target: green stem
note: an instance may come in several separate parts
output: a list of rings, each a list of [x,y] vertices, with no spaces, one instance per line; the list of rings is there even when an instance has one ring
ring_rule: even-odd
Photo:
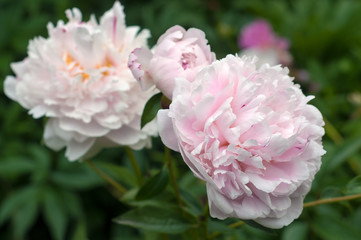
[[[104,173],[104,172],[97,167],[90,161],[86,159],[87,160],[84,160],[93,170],[109,184],[111,185],[121,193],[123,194],[127,192],[127,189],[125,188],[117,182]]]
[[[126,154],[130,161],[134,171],[135,172],[137,181],[139,186],[141,186],[143,182],[142,175],[142,174],[139,167],[138,163],[135,156],[133,152],[129,147],[125,147]]]
[[[332,198],[322,199],[306,203],[303,206],[304,208],[314,206],[330,203],[334,203],[338,202],[351,200],[359,198],[361,198],[361,193],[357,194],[346,196]]]
[[[171,180],[176,196],[178,202],[183,212],[183,203],[180,194],[178,183],[177,183],[174,170],[170,153],[170,149],[166,147],[165,148],[165,161],[168,166],[169,171]]]
[[[242,221],[238,221],[238,222],[228,225],[228,228],[232,228],[231,229],[235,228],[239,226],[241,226],[245,224],[246,223]],[[215,232],[207,239],[213,239],[222,234],[221,232]]]

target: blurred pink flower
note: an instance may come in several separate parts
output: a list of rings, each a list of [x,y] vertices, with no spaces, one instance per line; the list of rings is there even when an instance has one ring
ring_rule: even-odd
[[[276,35],[273,31],[272,26],[266,21],[261,19],[255,21],[244,27],[239,37],[239,46],[243,48],[242,55],[257,56],[260,60],[258,63],[259,66],[266,63],[273,65],[277,64],[290,65],[292,62],[292,57],[288,51],[289,47],[289,43],[286,38],[282,38]]]
[[[49,38],[38,37],[29,42],[28,55],[23,61],[11,65],[16,76],[8,76],[5,81],[5,92],[7,96],[18,102],[36,118],[44,116],[49,117],[44,134],[45,144],[56,151],[66,146],[66,155],[71,161],[93,153],[103,147],[122,145],[127,145],[135,149],[150,145],[150,136],[156,134],[156,123],[151,123],[140,131],[140,117],[146,101],[154,94],[154,90],[143,92],[127,67],[128,56],[135,47],[145,47],[149,32],[144,30],[137,34],[140,27],[126,27],[124,17],[123,8],[119,2],[115,2],[114,6],[102,16],[98,25],[93,15],[88,22],[83,22],[81,12],[76,8],[66,11],[69,22],[59,21],[56,26],[48,24]]]
[[[229,217],[252,220],[270,228],[280,228],[290,223],[302,213],[303,199],[310,189],[312,181],[321,164],[321,157],[325,152],[322,146],[321,139],[324,134],[324,123],[320,112],[313,106],[306,103],[314,97],[306,97],[288,75],[288,69],[277,66],[264,65],[258,69],[254,58],[229,56],[204,68],[198,74],[193,82],[180,78],[176,80],[172,103],[169,109],[159,111],[158,116],[159,133],[164,144],[176,151],[180,151],[185,161],[197,177],[207,182],[207,192],[211,216],[221,219]]]
[[[174,26],[166,31],[158,40],[157,44],[150,50],[147,48],[138,48],[133,51],[129,58],[129,66],[134,76],[145,90],[154,85],[168,98],[172,100],[172,94],[174,87],[174,78],[179,77],[183,77],[189,81],[193,81],[194,77],[201,68],[215,61],[215,54],[211,51],[206,39],[203,31],[193,28],[186,30],[180,26]]]
[[[285,38],[280,38],[274,33],[272,28],[268,22],[264,20],[260,19],[255,21],[244,27],[240,36],[239,43],[242,48],[250,48],[254,47],[259,48],[263,48],[276,47],[283,50],[288,50],[289,46],[288,40]]]

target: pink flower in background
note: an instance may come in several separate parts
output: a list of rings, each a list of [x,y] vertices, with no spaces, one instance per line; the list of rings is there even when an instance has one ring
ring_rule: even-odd
[[[263,48],[276,47],[287,51],[289,47],[289,43],[287,39],[278,37],[273,31],[272,27],[267,21],[263,20],[256,20],[243,28],[239,41],[239,45],[243,48],[250,48],[254,47],[259,48]]]
[[[206,66],[215,61],[215,54],[211,51],[206,39],[203,31],[193,28],[186,30],[179,26],[174,26],[166,31],[159,39],[157,43],[152,50],[145,48],[138,48],[133,51],[129,58],[129,66],[134,76],[145,90],[154,85],[168,98],[172,100],[172,94],[174,87],[174,78],[178,77],[182,77],[192,82],[197,73],[202,67]]]
[[[116,1],[114,6],[102,16],[99,25],[93,16],[87,23],[82,21],[81,12],[76,8],[66,11],[69,22],[59,21],[56,26],[48,25],[49,38],[38,37],[29,42],[28,57],[22,61],[11,65],[16,76],[8,76],[5,81],[5,93],[12,99],[19,102],[23,107],[29,109],[31,114],[36,118],[44,116],[49,117],[44,134],[45,144],[56,151],[66,146],[66,155],[71,161],[93,153],[103,147],[122,145],[127,145],[135,149],[139,149],[150,145],[150,136],[156,134],[156,127],[153,121],[141,131],[140,126],[140,118],[144,106],[148,99],[155,93],[154,89],[143,92],[129,70],[127,65],[129,53],[136,47],[146,47],[146,42],[150,32],[142,30],[138,35],[139,27],[126,27],[124,18],[123,7]]]
[[[239,46],[243,48],[242,55],[255,56],[259,58],[258,64],[259,66],[266,63],[273,65],[277,64],[290,65],[292,62],[292,56],[288,52],[289,47],[289,43],[286,38],[282,38],[276,35],[273,31],[272,26],[266,21],[261,19],[253,22],[243,28],[241,33],[239,37]]]
[[[321,157],[325,152],[322,146],[321,139],[324,133],[322,116],[318,109],[307,103],[314,97],[306,97],[288,75],[288,69],[277,66],[264,65],[258,69],[253,58],[229,56],[204,68],[200,71],[193,82],[180,78],[176,80],[172,103],[169,109],[158,111],[158,127],[163,142],[170,148],[181,153],[185,161],[197,177],[207,182],[207,192],[211,216],[221,219],[229,217],[252,220],[270,228],[280,228],[290,223],[302,213],[303,199],[310,189],[312,181],[321,164]]]

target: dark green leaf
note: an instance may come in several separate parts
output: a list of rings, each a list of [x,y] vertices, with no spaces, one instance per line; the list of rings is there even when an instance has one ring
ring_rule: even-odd
[[[109,172],[112,177],[116,178],[121,181],[133,187],[137,185],[136,179],[134,173],[129,170],[128,168],[114,164],[106,162],[98,162],[93,164],[99,165],[100,168],[106,170],[104,171]]]
[[[50,155],[49,150],[44,147],[43,147],[36,145],[32,145],[29,149],[36,166],[34,174],[32,176],[33,181],[37,182],[46,181],[47,178],[49,173],[49,169],[51,165],[51,159]]]
[[[333,240],[347,239],[348,240],[360,240],[360,233],[359,228],[355,228],[349,223],[338,216],[332,216],[328,215],[323,215],[312,219],[312,224],[311,226],[313,229],[322,239]]]
[[[113,220],[116,222],[116,223],[146,230],[149,230],[162,233],[175,234],[181,233],[187,230],[191,227],[191,224],[184,219],[181,212],[174,209],[154,207],[147,206],[147,207],[138,208],[127,212]]]
[[[23,201],[22,205],[17,209],[14,218],[14,234],[16,238],[22,238],[24,237],[26,233],[34,223],[37,216],[38,210],[39,201],[38,194],[38,189],[34,189],[34,191],[25,198],[22,199]]]
[[[265,227],[256,222],[252,220],[241,220],[243,221],[247,224],[252,227],[263,231],[269,233],[273,235],[277,235],[276,234],[275,230]]]
[[[357,194],[361,193],[361,176],[358,176],[354,178],[347,184],[346,193],[347,194]]]
[[[62,171],[58,171],[53,173],[52,172],[51,178],[55,183],[63,187],[73,189],[87,189],[104,184],[104,181],[98,176],[95,173],[86,171],[68,171],[70,172]]]
[[[12,157],[5,160],[0,161],[0,174],[2,177],[16,175],[23,174],[31,172],[34,168],[34,164],[32,160],[21,157]]]
[[[327,172],[329,172],[335,169],[339,166],[346,160],[350,157],[357,151],[361,148],[361,137],[357,136],[356,138],[353,138],[346,141],[339,147],[336,148],[334,152],[336,154],[332,155],[325,155],[325,159],[324,160],[325,162],[324,167]]]
[[[208,229],[210,234],[215,234],[213,233],[219,232],[223,234],[228,234],[235,231],[239,231],[239,229],[237,228],[230,228],[229,225],[231,224],[230,221],[225,220],[221,220],[213,218],[208,218],[207,225],[208,223]]]
[[[202,214],[203,210],[203,207],[199,200],[190,193],[187,191],[183,191],[185,190],[180,189],[180,193],[183,200],[189,208],[189,210],[192,214],[197,215],[198,215]]]
[[[72,240],[85,240],[89,239],[87,237],[86,228],[86,224],[84,220],[80,221],[79,221],[76,228],[72,238]]]
[[[49,188],[48,187],[44,193],[45,194],[44,199],[44,216],[47,224],[51,230],[54,239],[59,240],[60,240],[64,239],[67,222],[68,218],[67,219],[67,214],[65,210],[64,204],[68,204],[67,202],[63,201],[65,199],[60,199],[59,196],[56,191],[53,190]]]
[[[69,212],[70,215],[75,218],[78,219],[82,218],[84,214],[80,198],[78,195],[71,191],[65,190],[60,190],[60,189],[56,192],[59,194],[59,198],[62,199],[62,202],[66,202],[65,206],[64,206],[67,212]]]
[[[141,187],[136,196],[136,200],[142,200],[151,198],[159,194],[164,190],[167,185],[168,181],[168,172],[167,168],[162,168],[164,169],[161,169],[159,173],[158,173],[152,177]]]
[[[144,108],[141,119],[141,128],[142,128],[149,122],[153,120],[156,116],[158,112],[161,108],[161,105],[162,93],[158,93],[150,98],[147,102]]]
[[[285,228],[282,235],[282,240],[306,240],[308,239],[307,234],[308,236],[308,226],[306,223],[298,222],[294,222]]]
[[[22,205],[26,203],[27,199],[35,199],[37,194],[38,190],[37,188],[33,186],[29,186],[16,191],[9,195],[3,200],[2,201],[0,207],[0,225],[5,221],[12,215],[16,213],[16,212]]]

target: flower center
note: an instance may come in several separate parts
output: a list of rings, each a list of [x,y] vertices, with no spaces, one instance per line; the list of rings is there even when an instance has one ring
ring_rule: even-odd
[[[90,75],[86,73],[83,66],[75,59],[68,53],[66,53],[63,55],[63,59],[66,64],[68,72],[69,72],[71,76],[75,77],[76,76],[81,75],[81,81],[84,82],[88,81],[90,79]],[[106,58],[103,64],[98,64],[97,63],[96,68],[99,69],[106,67],[110,67],[113,65],[111,61],[107,58]],[[102,72],[102,75],[105,76],[109,75],[109,72],[106,70]]]
[[[195,66],[195,62],[197,57],[194,53],[183,53],[181,56],[180,62],[184,70],[189,69],[187,68],[191,68]]]

